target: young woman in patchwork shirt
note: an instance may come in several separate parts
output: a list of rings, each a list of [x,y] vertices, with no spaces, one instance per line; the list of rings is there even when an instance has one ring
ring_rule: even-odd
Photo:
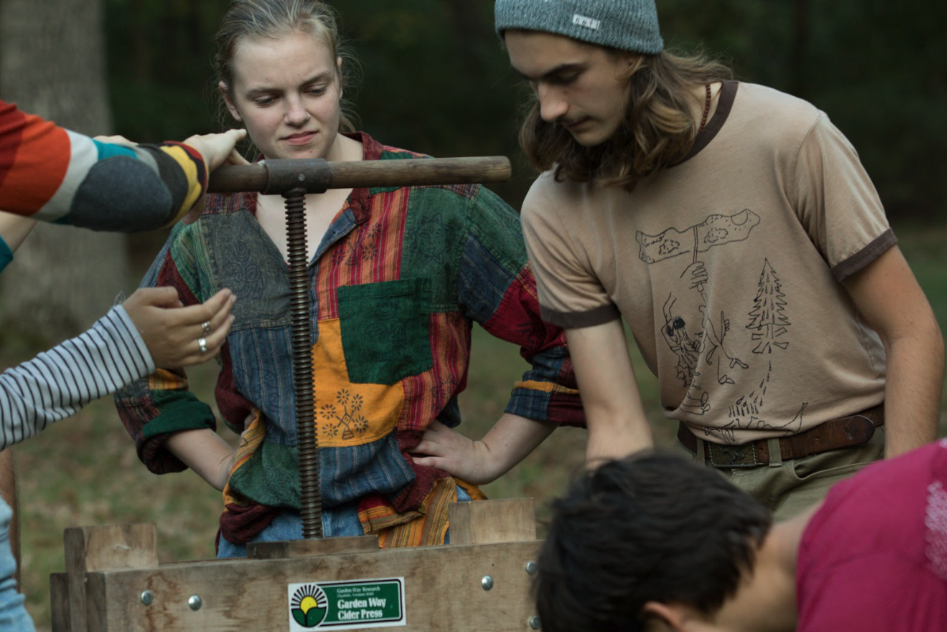
[[[445,541],[448,502],[482,497],[477,488],[432,466],[438,457],[419,454],[426,429],[459,424],[458,396],[466,386],[472,322],[477,321],[490,333],[520,346],[531,368],[514,387],[504,415],[479,447],[492,456],[493,469],[472,482],[494,478],[543,440],[557,424],[581,424],[583,419],[562,332],[542,322],[517,215],[494,194],[478,185],[334,190],[306,198],[315,399],[325,536],[378,533],[382,546],[431,545]],[[213,411],[188,391],[184,372],[163,369],[119,394],[116,405],[144,463],[157,474],[192,468],[224,493],[219,556],[243,556],[246,542],[301,538],[290,324],[284,201],[280,196],[240,194],[229,197],[209,196],[205,214],[194,224],[177,227],[143,283],[176,286],[186,303],[197,302],[226,286],[241,298],[234,309],[236,320],[223,350],[215,398],[225,423],[243,436],[233,469],[228,459],[232,452],[217,434]],[[232,5],[217,36],[220,89],[230,115],[245,126],[264,158],[322,158],[332,161],[421,159],[418,154],[385,146],[351,127],[341,110],[343,79],[336,27],[328,7],[312,0],[245,0]]]

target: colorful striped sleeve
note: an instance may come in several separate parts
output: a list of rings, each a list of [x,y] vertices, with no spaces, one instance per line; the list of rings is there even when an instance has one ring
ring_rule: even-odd
[[[68,417],[90,402],[148,375],[155,368],[148,349],[124,308],[116,306],[89,330],[74,339],[68,340],[31,360],[0,374],[0,450],[29,438],[52,423]]]
[[[172,224],[189,211],[206,188],[207,174],[205,163],[197,151],[181,143],[169,142],[158,145],[127,146],[101,142],[59,127],[38,117],[21,112],[13,105],[0,100],[0,209],[43,221],[66,224],[98,230],[127,232],[153,229]]]

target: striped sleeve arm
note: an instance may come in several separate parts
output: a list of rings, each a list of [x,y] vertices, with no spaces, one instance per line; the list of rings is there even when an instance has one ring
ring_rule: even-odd
[[[50,424],[70,416],[92,401],[146,376],[155,369],[150,353],[124,308],[116,306],[89,330],[77,337],[66,341],[31,360],[0,374],[0,450],[20,442],[43,430]]]

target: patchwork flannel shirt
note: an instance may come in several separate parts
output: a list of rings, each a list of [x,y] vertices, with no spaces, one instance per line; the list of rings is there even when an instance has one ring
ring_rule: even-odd
[[[324,236],[308,268],[314,345],[312,351],[322,500],[329,507],[357,501],[365,532],[376,532],[428,516],[433,505],[445,508],[424,530],[434,536],[390,541],[390,545],[426,543],[443,539],[447,507],[437,490],[455,491],[454,481],[444,472],[415,464],[408,450],[418,444],[425,429],[435,418],[453,428],[461,421],[457,397],[465,388],[474,320],[493,335],[518,345],[531,367],[513,387],[506,411],[526,417],[566,425],[585,424],[563,331],[541,320],[534,279],[528,263],[518,215],[495,194],[477,185],[354,189]],[[285,508],[299,510],[294,392],[292,382],[288,268],[282,256],[255,218],[256,194],[237,194],[228,198],[209,196],[204,216],[192,225],[177,225],[142,284],[176,286],[185,304],[199,303],[225,287],[236,293],[235,320],[220,356],[221,368],[215,394],[223,420],[238,433],[248,415],[255,418],[240,447],[224,498],[221,534],[233,543],[247,542]],[[136,443],[139,458],[156,474],[186,469],[164,446],[169,435],[180,430],[216,427],[213,411],[189,392],[184,372],[162,370],[116,395],[119,414]],[[419,159],[423,156],[382,145],[361,133],[365,160]]]

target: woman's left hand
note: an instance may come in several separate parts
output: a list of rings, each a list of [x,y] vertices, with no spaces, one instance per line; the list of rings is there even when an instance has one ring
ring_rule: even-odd
[[[434,420],[426,430],[419,444],[409,451],[417,464],[442,470],[467,482],[478,485],[490,482],[496,478],[489,475],[490,451],[482,441],[474,441],[438,421]]]

